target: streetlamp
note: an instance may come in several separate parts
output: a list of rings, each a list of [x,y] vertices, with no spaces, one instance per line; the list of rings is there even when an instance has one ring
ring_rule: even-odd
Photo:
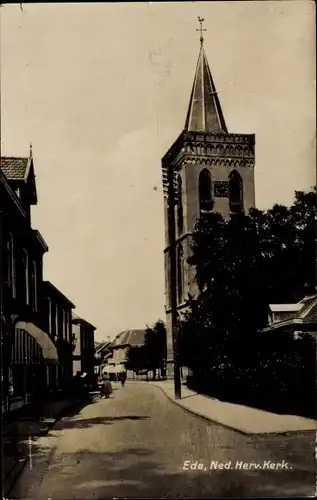
[[[170,275],[169,284],[170,288],[171,310],[172,328],[173,350],[174,374],[174,383],[175,399],[181,399],[181,380],[180,373],[179,350],[179,330],[177,308],[177,288],[176,265],[176,247],[175,224],[175,208],[176,204],[175,187],[175,178],[173,165],[168,165],[168,227],[169,241]]]

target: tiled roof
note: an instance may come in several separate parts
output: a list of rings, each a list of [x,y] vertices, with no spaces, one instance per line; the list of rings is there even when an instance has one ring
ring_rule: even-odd
[[[313,295],[307,296],[299,302],[295,304],[287,304],[281,305],[290,307],[282,309],[280,304],[270,305],[271,311],[275,310],[272,306],[276,306],[275,312],[289,312],[290,314],[280,320],[270,324],[264,331],[271,329],[277,329],[281,328],[290,324],[311,324],[317,322],[317,294]]]
[[[24,180],[27,178],[29,163],[29,158],[19,157],[1,157],[1,169],[5,175],[8,180]]]
[[[307,297],[300,302],[304,304],[304,306],[301,312],[300,317],[306,323],[313,323],[317,321],[317,295]]]
[[[111,345],[111,347],[115,347],[123,345],[139,346],[143,344],[145,335],[145,330],[127,330],[118,334],[115,338]]]
[[[100,345],[97,346],[95,350],[97,354],[104,351],[108,349],[111,344],[111,342],[109,341],[103,341],[105,342],[101,342]]]

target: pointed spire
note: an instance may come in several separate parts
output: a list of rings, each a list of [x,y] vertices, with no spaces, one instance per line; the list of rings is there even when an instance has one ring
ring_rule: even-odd
[[[198,18],[201,25],[199,31],[201,32],[200,43],[201,45],[193,84],[188,111],[185,124],[185,131],[218,132],[223,132],[227,133],[227,129],[217,92],[214,84],[209,66],[203,45],[202,28],[202,23],[203,19]]]
[[[34,158],[33,157],[32,142],[31,144],[30,142],[30,154],[29,152],[30,158]]]

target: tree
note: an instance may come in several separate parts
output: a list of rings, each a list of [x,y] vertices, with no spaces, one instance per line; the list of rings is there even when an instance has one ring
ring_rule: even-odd
[[[146,354],[144,346],[131,346],[128,351],[127,354],[127,359],[125,363],[126,370],[130,370],[138,374],[139,371],[147,368],[147,361]]]
[[[196,280],[199,291],[197,299],[191,301],[181,329],[182,336],[181,349],[182,363],[199,370],[199,366],[208,369],[216,366],[220,369],[224,364],[246,372],[251,366],[255,367],[258,349],[256,332],[266,326],[267,321],[268,305],[275,302],[296,302],[308,293],[315,292],[315,278],[316,258],[315,247],[316,187],[310,193],[296,192],[294,204],[289,208],[277,204],[267,211],[252,209],[248,215],[237,214],[226,220],[218,212],[202,216],[197,224],[193,235],[192,256],[188,262],[196,267]]]
[[[166,328],[164,323],[162,320],[158,320],[152,327],[147,326],[145,336],[144,343],[146,355],[148,362],[149,369],[153,371],[153,378],[156,378],[156,372],[159,368],[163,368],[165,364],[167,356],[166,333]]]

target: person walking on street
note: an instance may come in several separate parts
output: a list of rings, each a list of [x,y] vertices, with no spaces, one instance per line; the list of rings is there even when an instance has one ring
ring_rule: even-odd
[[[123,372],[121,375],[121,383],[122,387],[124,387],[126,380],[126,372]]]
[[[112,385],[110,381],[109,376],[106,374],[104,374],[102,378],[102,383],[100,391],[100,398],[102,398],[102,396],[105,396],[105,398],[109,398],[109,397],[112,392]]]
[[[77,372],[73,379],[73,386],[75,397],[80,397],[82,392],[82,384],[81,373],[82,372],[78,371]]]

